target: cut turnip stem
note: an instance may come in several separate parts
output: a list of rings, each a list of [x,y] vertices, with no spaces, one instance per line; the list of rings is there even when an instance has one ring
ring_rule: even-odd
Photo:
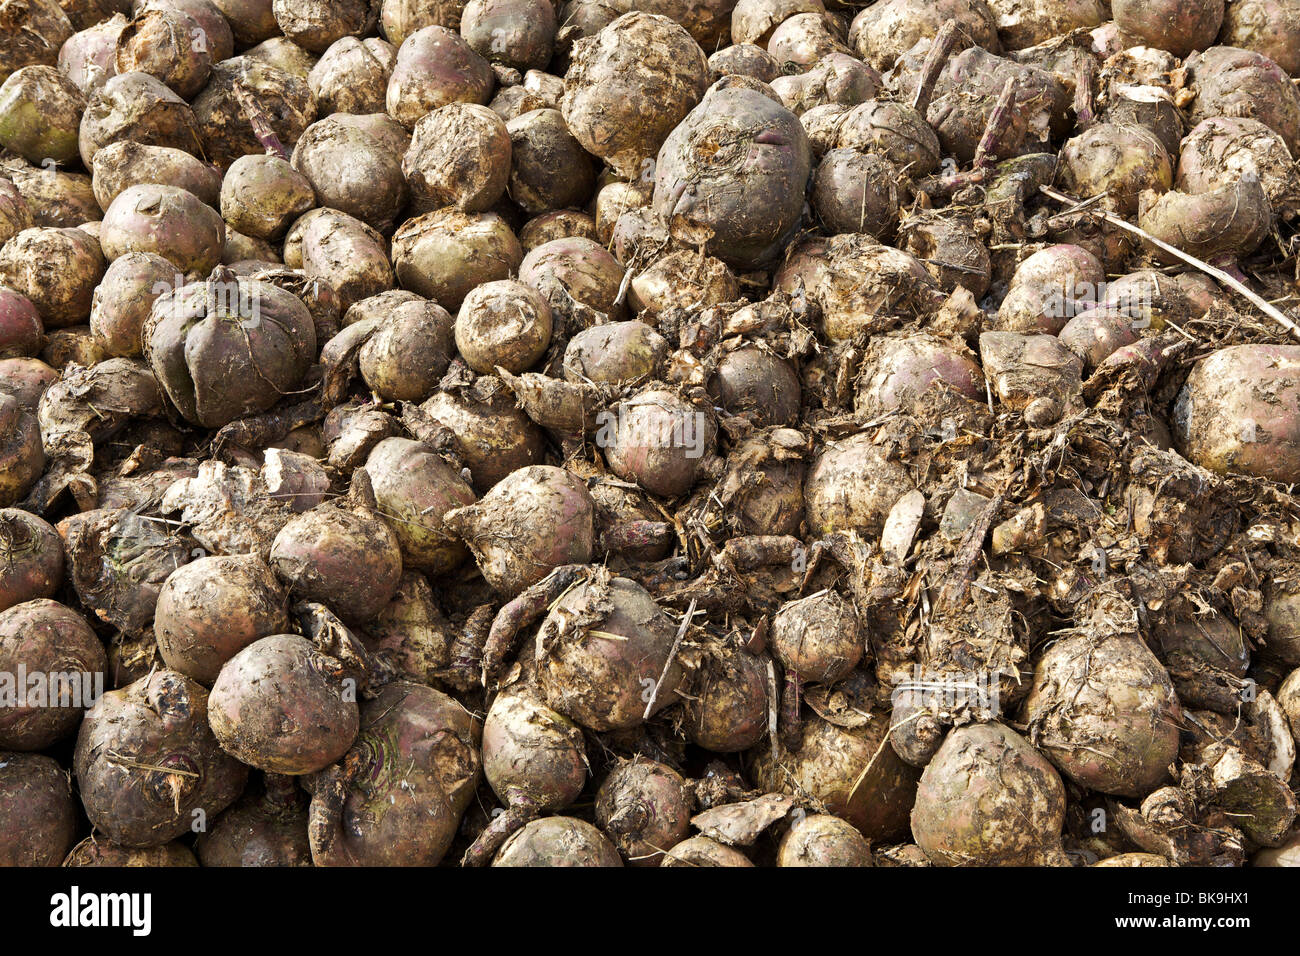
[[[502,607],[493,622],[483,653],[483,682],[485,687],[494,679],[513,647],[515,638],[522,629],[542,615],[557,598],[590,572],[588,565],[567,565],[555,569],[545,578],[533,585]]]

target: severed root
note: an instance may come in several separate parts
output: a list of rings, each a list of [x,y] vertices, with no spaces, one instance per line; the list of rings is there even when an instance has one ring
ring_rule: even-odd
[[[521,800],[509,808],[495,815],[490,823],[479,835],[461,859],[461,867],[480,867],[488,865],[501,847],[509,837],[539,816],[537,808]]]
[[[482,664],[482,680],[485,687],[497,676],[506,658],[511,651],[519,631],[542,615],[555,600],[589,572],[588,565],[574,564],[559,567],[505,605],[497,614],[493,622],[483,651]]]
[[[496,611],[492,604],[483,604],[474,609],[454,641],[451,650],[451,661],[448,667],[437,676],[463,692],[471,689],[481,680],[483,654]]]
[[[601,534],[601,545],[608,553],[617,553],[662,545],[672,540],[674,536],[673,526],[669,523],[645,520],[635,520],[612,525]]]
[[[803,549],[801,540],[791,535],[752,535],[729,539],[722,550],[713,559],[717,567],[737,573],[754,570],[761,567],[776,565],[792,565]]]
[[[800,749],[802,740],[801,700],[802,682],[798,674],[792,671],[787,671],[783,688],[778,726],[778,738],[785,749],[795,753]]]
[[[958,21],[950,18],[942,26],[933,40],[922,67],[919,84],[911,105],[922,118],[926,116],[938,78],[956,46],[960,28]]]
[[[1096,72],[1096,64],[1091,57],[1080,59],[1075,78],[1075,90],[1073,106],[1076,116],[1076,133],[1082,133],[1097,123],[1093,91],[1093,82]]]
[[[290,158],[290,154],[273,129],[269,117],[249,90],[237,82],[234,86],[234,92],[251,126],[255,136],[269,155],[277,156],[287,162]]]
[[[1019,77],[1011,76],[1007,80],[991,113],[980,141],[970,171],[925,179],[917,187],[933,198],[948,197],[969,186],[982,184],[991,176],[999,158],[1007,158],[1020,146],[1024,133],[1015,122],[1015,102],[1019,89]]]

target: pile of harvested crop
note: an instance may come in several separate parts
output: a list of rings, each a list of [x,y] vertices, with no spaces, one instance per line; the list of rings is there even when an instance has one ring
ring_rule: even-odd
[[[1300,0],[699,0],[147,0],[0,0],[0,864],[176,866],[621,866],[1300,865],[1296,762],[1300,729],[1300,116]]]

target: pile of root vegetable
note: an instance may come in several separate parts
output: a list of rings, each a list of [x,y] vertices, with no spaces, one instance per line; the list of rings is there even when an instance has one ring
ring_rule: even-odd
[[[1300,866],[1295,767],[1300,718],[1300,343],[1296,250],[1300,203],[1300,0],[135,0],[0,0],[0,864],[48,865]]]

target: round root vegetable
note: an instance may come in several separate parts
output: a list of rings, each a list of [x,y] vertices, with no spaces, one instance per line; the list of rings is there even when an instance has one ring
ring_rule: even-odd
[[[661,389],[650,389],[618,404],[597,416],[596,444],[603,450],[610,468],[614,473],[654,494],[670,498],[685,494],[694,484],[706,456],[712,451],[716,434],[716,425],[711,415],[697,408],[673,392]]]
[[[400,157],[392,154],[382,141],[357,127],[326,118],[307,127],[295,147],[292,156],[292,166],[308,180],[315,191],[316,203],[354,217],[382,233],[389,232],[399,212],[406,204],[408,194]]]
[[[245,56],[216,63],[207,87],[193,100],[193,113],[202,135],[202,155],[225,171],[239,156],[263,154],[266,148],[251,124],[245,103],[255,103],[264,115],[274,137],[287,149],[291,149],[305,130],[316,118],[316,103],[305,78]]]
[[[881,77],[874,69],[843,53],[833,51],[820,60],[807,73],[781,76],[771,81],[772,88],[791,111],[800,116],[808,110],[820,105],[837,104],[849,107],[871,100],[882,87]]]
[[[272,0],[211,0],[212,4],[228,22],[234,39],[242,49],[252,46],[278,35],[280,31],[272,9]]]
[[[1068,320],[1096,303],[1106,286],[1106,273],[1103,264],[1087,250],[1075,245],[1058,244],[1039,251],[1025,259],[1017,268],[998,313],[998,329],[1016,332],[1057,334]]]
[[[378,12],[368,0],[272,0],[272,11],[276,22],[286,37],[310,52],[320,54],[326,51],[332,44],[346,36],[360,36],[374,27]]]
[[[413,32],[425,26],[434,25],[442,26],[454,31],[459,29],[466,0],[381,0],[381,10],[380,21],[384,35],[394,44],[399,45]]]
[[[518,469],[541,463],[544,456],[544,443],[541,430],[518,407],[513,395],[500,379],[493,376],[479,377],[469,390],[435,393],[420,409],[433,420],[451,430],[457,457],[469,469],[473,488],[481,494]]]
[[[197,810],[213,819],[239,796],[247,781],[248,768],[221,750],[208,725],[208,692],[198,684],[172,670],[155,671],[124,688],[107,693],[87,712],[78,736],[73,764],[84,808],[93,825],[115,843],[128,847],[158,847],[190,831]]]
[[[1007,132],[1000,141],[1008,144],[1002,149],[1012,155],[1041,152],[1048,148],[1050,140],[1064,135],[1070,128],[1068,112],[1070,101],[1065,85],[1050,72],[995,56],[977,46],[965,50],[948,61],[935,86],[934,95],[927,117],[944,149],[962,162],[969,162],[974,158],[1007,83],[1014,80],[1015,90],[1007,116]]]
[[[529,821],[541,813],[563,809],[573,802],[582,790],[589,772],[582,729],[541,702],[526,684],[514,684],[495,697],[484,722],[482,736],[482,762],[484,776],[506,809],[495,816],[463,857],[462,866],[481,866],[487,864],[503,843]]]
[[[141,12],[119,33],[115,58],[116,69],[119,74],[142,72],[156,77],[183,99],[190,100],[203,89],[209,77],[214,60],[199,22],[180,9],[155,7]]]
[[[43,360],[60,371],[65,371],[69,365],[75,364],[87,368],[94,366],[108,357],[97,343],[89,326],[83,325],[52,331],[41,354]]]
[[[1163,49],[1180,58],[1211,46],[1218,35],[1224,16],[1224,0],[1112,0],[1112,12],[1117,27],[1125,34],[1139,41],[1141,45]]]
[[[1289,74],[1294,75],[1300,71],[1300,3],[1295,0],[1227,0],[1218,41],[1223,45],[1258,52],[1270,58]]]
[[[192,852],[178,841],[155,847],[133,848],[98,840],[92,835],[78,843],[63,861],[62,866],[74,868],[85,867],[196,867],[200,864]]]
[[[816,240],[796,246],[773,277],[773,288],[795,296],[801,282],[808,298],[821,307],[822,331],[833,341],[848,340],[863,332],[876,332],[896,325],[902,315],[930,315],[943,297],[926,268],[912,255],[879,243],[867,236],[845,234],[832,237],[823,245]]]
[[[762,82],[770,83],[780,76],[780,68],[775,58],[762,46],[753,43],[737,41],[733,44],[709,55],[708,64],[712,78],[733,75],[749,76]],[[733,24],[733,41],[735,38],[735,28]]]
[[[14,71],[30,65],[54,65],[60,48],[73,34],[75,28],[56,0],[27,0],[0,5],[0,80],[5,79]]]
[[[206,428],[218,428],[238,418],[268,410],[299,383],[316,354],[314,318],[298,297],[268,282],[236,276],[224,267],[217,267],[207,281],[187,285],[161,296],[155,303],[144,332],[144,350],[157,381],[184,418]]]
[[[105,263],[99,244],[87,234],[77,229],[53,228],[31,228],[22,231],[0,248],[0,284],[26,296],[36,308],[46,328],[58,328],[85,323],[89,315],[95,289],[104,274]]]
[[[741,88],[714,90],[667,138],[659,155],[653,202],[654,214],[680,243],[702,249],[741,270],[771,266],[798,227],[804,203],[804,188],[811,170],[811,151],[802,125],[794,114],[757,91]]]
[[[229,228],[251,237],[268,240],[280,237],[295,220],[316,205],[316,196],[311,182],[288,162],[277,156],[265,155],[241,157],[230,165],[222,182],[219,199],[221,214]]]
[[[344,312],[342,319],[343,328],[362,322],[370,321],[377,325],[396,307],[404,303],[425,301],[419,296],[405,290],[391,289],[355,303]]]
[[[26,296],[0,285],[0,359],[32,356],[41,350],[45,340],[43,323],[35,306]]]
[[[849,822],[870,840],[890,840],[907,833],[908,812],[914,801],[918,771],[902,762],[884,741],[888,722],[882,714],[861,728],[840,728],[816,716],[804,722],[797,752],[781,752],[778,765],[766,743],[754,749],[753,777],[756,784],[769,792],[782,792],[819,801],[827,811]]]
[[[296,775],[318,772],[341,758],[354,743],[359,723],[355,679],[347,678],[340,662],[320,651],[312,642],[298,635],[277,634],[254,641],[226,660],[213,684],[208,703],[208,722],[221,748],[245,764],[273,773]]]
[[[122,13],[115,13],[110,18],[78,32],[67,40],[60,48],[58,56],[58,68],[85,96],[89,96],[116,73],[115,65],[117,38],[129,21]]]
[[[1273,225],[1272,208],[1257,177],[1247,175],[1236,181],[1199,195],[1171,191],[1157,198],[1149,193],[1144,195],[1138,224],[1151,235],[1192,255],[1208,260],[1223,256],[1244,258],[1254,252],[1267,237]],[[1160,251],[1159,259],[1171,263],[1178,262],[1177,257]]]
[[[720,260],[688,250],[679,250],[659,258],[647,269],[632,280],[628,288],[628,302],[638,312],[660,313],[675,308],[702,308],[736,300],[739,296],[738,282],[731,271]]]
[[[64,172],[52,167],[38,168],[18,164],[19,160],[12,160],[7,167],[1,166],[26,206],[33,226],[65,228],[80,227],[99,219],[101,214],[93,192],[93,182],[90,176],[80,173]]]
[[[392,289],[394,282],[394,267],[389,258],[388,245],[378,232],[361,220],[333,209],[317,209],[300,218],[291,229],[285,241],[285,263],[294,268],[302,268],[307,276],[324,280],[336,291],[340,310],[345,312],[358,302]],[[290,248],[296,231],[299,239],[300,266],[295,266],[290,257]]]
[[[668,341],[649,325],[636,320],[601,324],[579,332],[570,339],[564,354],[563,364],[565,378],[571,382],[590,381],[599,384],[624,384],[658,379],[671,350]]]
[[[0,390],[0,507],[7,507],[20,501],[40,477],[45,468],[46,459],[43,448],[40,430],[36,416],[24,407],[19,397]]]
[[[1169,91],[1160,86],[1123,86],[1110,89],[1101,116],[1106,124],[1124,126],[1139,126],[1147,129],[1157,137],[1171,158],[1178,156],[1185,125]]]
[[[289,585],[292,592],[305,600],[326,603],[346,621],[366,622],[382,611],[396,592],[402,573],[401,552],[397,537],[381,517],[362,501],[343,503],[326,503],[290,520],[275,538],[270,555],[270,564]]]
[[[168,577],[159,593],[153,626],[160,653],[167,666],[208,686],[215,680],[223,665],[237,652],[260,638],[285,630],[288,624],[286,593],[270,567],[257,554],[203,557],[185,564]]]
[[[1279,214],[1293,210],[1300,198],[1300,193],[1289,150],[1280,135],[1256,120],[1231,117],[1215,117],[1200,122],[1184,139],[1174,184],[1179,190],[1192,194],[1202,194],[1251,176],[1258,178],[1270,203]]]
[[[1276,699],[1285,716],[1294,737],[1300,742],[1300,668],[1290,674],[1282,683],[1276,694]]]
[[[922,774],[911,815],[913,837],[932,863],[945,866],[1042,865],[1059,852],[1060,835],[1065,815],[1065,789],[1056,771],[1025,739],[1001,724],[972,724],[952,730]]]
[[[708,67],[704,53],[684,28],[666,17],[634,11],[617,18],[597,34],[575,43],[561,107],[566,124],[585,150],[606,161],[623,178],[634,178],[652,167],[664,141],[704,95],[708,82]],[[654,109],[645,109],[646,103],[654,103]]]
[[[983,374],[970,352],[964,345],[916,333],[900,337],[875,338],[868,347],[859,377],[856,406],[858,413],[871,419],[897,411],[908,411],[923,394],[937,384],[948,387],[976,402],[984,396]]]
[[[864,535],[878,536],[890,511],[899,498],[914,488],[902,465],[888,459],[872,442],[870,435],[861,434],[841,441],[829,442],[808,473],[804,488],[809,529],[816,535],[824,536],[836,531],[855,530]]]
[[[358,39],[350,36],[338,40],[327,49],[308,74],[308,83],[316,100],[320,116],[334,113],[367,114],[385,112],[387,86],[395,63],[397,49],[393,45],[379,38]]]
[[[313,866],[308,836],[307,800],[292,778],[268,773],[265,782],[265,792],[258,794],[247,794],[217,818],[209,830],[200,835],[196,847],[199,859],[204,867]]]
[[[247,50],[243,55],[243,59],[275,68],[305,81],[318,61],[317,57],[281,35],[277,35]]]
[[[535,248],[525,256],[519,266],[519,281],[534,288],[550,301],[554,302],[556,283],[572,299],[614,319],[622,318],[623,311],[617,297],[626,271],[616,259],[597,243],[589,239],[575,237],[546,243]]]
[[[0,612],[29,601],[52,597],[62,581],[64,566],[63,545],[55,529],[39,517],[23,510],[6,508],[0,510]]]
[[[1259,53],[1222,46],[1216,46],[1190,57],[1186,65],[1190,90],[1194,95],[1189,118],[1192,125],[1217,116],[1253,118],[1281,134],[1294,157],[1300,150],[1300,97],[1289,77],[1276,63]]]
[[[868,867],[874,865],[869,842],[850,824],[834,816],[826,814],[805,815],[793,824],[782,839],[777,852],[777,865],[783,867]]]
[[[84,166],[89,170],[98,150],[115,142],[130,141],[138,144],[171,147],[196,155],[200,154],[199,121],[191,107],[155,77],[145,73],[134,72],[115,75],[89,97],[79,128],[79,152]]]
[[[768,51],[785,70],[794,69],[810,72],[816,65],[837,56],[847,57],[852,52],[843,42],[843,28],[839,22],[831,19],[825,13],[800,13],[786,19],[773,30],[767,45]]]
[[[667,852],[659,865],[663,867],[683,866],[688,867],[754,867],[753,863],[740,851],[704,836],[695,836],[678,843]]]
[[[380,512],[389,522],[400,543],[404,566],[435,576],[454,570],[466,557],[466,549],[444,524],[442,516],[454,508],[474,503],[474,493],[453,467],[426,446],[404,438],[388,438],[376,444],[365,463]]]
[[[604,244],[608,244],[612,236],[614,225],[624,213],[649,207],[653,193],[653,183],[616,181],[608,184],[600,189],[595,200],[595,220],[596,234],[591,237]]]
[[[37,358],[0,359],[0,393],[15,400],[17,408],[34,414],[38,407],[39,400],[44,391],[59,380],[59,373]],[[14,467],[12,456],[17,450],[26,453],[26,427],[19,419],[12,418],[12,411],[0,399],[0,442],[0,477],[6,473],[6,469]],[[40,447],[39,431],[35,430],[35,454],[40,456],[40,463],[35,466],[37,476],[44,466],[43,451]],[[33,418],[33,429],[36,424]]]
[[[1195,365],[1175,405],[1171,422],[1179,449],[1191,462],[1219,473],[1245,473],[1284,483],[1300,481],[1300,429],[1294,410],[1299,399],[1294,371],[1300,362],[1300,346],[1268,345],[1235,345],[1210,354]]]
[[[596,795],[595,820],[602,830],[611,838],[623,859],[631,866],[657,866],[667,850],[687,838],[690,826],[691,806],[682,777],[669,767],[653,760],[637,759],[618,763],[604,780]]]
[[[0,753],[0,835],[0,867],[50,867],[59,865],[75,841],[78,823],[76,806],[67,773],[55,760],[43,755],[19,753]]]
[[[562,209],[541,214],[531,219],[520,228],[518,239],[525,254],[548,242],[570,238],[584,238],[597,241],[601,238],[594,217],[582,212]]]
[[[1075,30],[1097,28],[1108,18],[1109,6],[1102,0],[989,0],[988,5],[996,18],[999,39],[1004,49],[1010,51],[1021,50],[1046,42]]]
[[[9,179],[0,179],[0,246],[6,243],[20,232],[33,226],[31,211],[22,193]]]
[[[313,861],[319,866],[435,866],[441,861],[479,784],[481,768],[478,721],[459,702],[428,686],[395,680],[362,707],[357,740],[340,763],[316,777],[309,821]]]
[[[397,305],[389,314],[386,320],[361,348],[359,359],[360,372],[368,387],[386,401],[421,401],[435,390],[453,355],[453,319],[447,312],[435,303],[421,300]]]
[[[456,318],[454,331],[457,350],[472,370],[489,375],[499,367],[516,374],[528,370],[542,358],[550,344],[553,322],[550,306],[538,292],[519,281],[502,280],[483,284],[471,290],[464,300]]]
[[[790,363],[768,350],[755,347],[744,347],[726,353],[719,361],[716,370],[708,385],[710,392],[724,409],[734,415],[750,415],[757,426],[794,424],[798,419],[801,395],[799,380]]]
[[[884,71],[891,69],[899,58],[921,40],[934,37],[948,19],[956,19],[960,29],[958,42],[967,45],[972,43],[994,53],[1000,52],[997,20],[989,5],[981,0],[885,0],[859,12],[851,24],[848,40],[861,57],[879,70]]]
[[[146,146],[130,141],[119,141],[97,150],[92,167],[94,197],[102,209],[106,210],[120,193],[132,186],[160,183],[190,191],[205,204],[214,208],[219,205],[222,182],[220,171],[182,150],[161,146]]]
[[[400,45],[386,92],[387,113],[411,130],[419,119],[440,107],[456,102],[488,104],[495,81],[490,64],[477,53],[464,38],[442,26],[431,25],[410,34]]]
[[[582,820],[566,817],[547,817],[530,822],[507,840],[493,860],[493,867],[621,867],[623,863],[616,849],[598,828]]]
[[[523,72],[530,69],[544,69],[551,60],[556,31],[556,6],[549,0],[469,0],[464,9],[460,26],[461,34],[475,51],[485,58]]]
[[[85,97],[77,87],[53,66],[29,66],[14,72],[0,87],[0,144],[35,165],[54,163],[66,164],[78,158],[78,133],[81,115],[86,105]]]
[[[549,706],[595,732],[635,727],[644,722],[649,701],[645,691],[652,686],[659,688],[650,711],[651,715],[675,702],[684,674],[680,661],[669,659],[677,627],[646,590],[629,579],[601,577],[583,582],[567,592],[555,603],[542,626],[537,643],[537,681]]]
[[[730,32],[733,43],[765,45],[770,39],[773,30],[790,17],[803,13],[823,13],[825,8],[821,0],[738,0],[731,14]]]
[[[507,126],[510,141],[509,196],[531,214],[585,205],[593,193],[595,176],[590,157],[569,129],[562,114],[553,108],[528,111],[510,120]]]
[[[877,153],[894,164],[899,170],[914,176],[926,175],[939,167],[941,155],[939,141],[933,129],[917,111],[906,105],[890,101],[872,100],[854,107],[840,119],[837,126],[838,134],[833,146]]]
[[[766,658],[731,645],[710,645],[701,669],[684,704],[684,730],[692,743],[716,753],[737,753],[756,745],[768,732],[768,696]]]
[[[42,598],[15,605],[0,613],[0,685],[5,699],[0,718],[0,750],[39,751],[69,736],[77,725],[84,710],[93,704],[102,685],[106,659],[103,646],[82,616],[54,601]]]
[[[458,309],[470,291],[483,283],[506,279],[519,267],[525,255],[508,223],[495,213],[466,214],[453,209],[442,209],[409,220],[393,233],[392,254],[397,278],[403,287],[434,300],[448,309]]]
[[[442,519],[447,527],[467,543],[486,581],[503,596],[512,597],[564,564],[585,564],[592,559],[594,539],[594,504],[584,484],[567,470],[546,465],[536,465],[521,469],[502,479],[476,504],[446,512]]]
[[[1082,360],[1085,373],[1099,366],[1116,351],[1139,340],[1135,331],[1136,321],[1127,311],[1103,307],[1089,310],[1070,320],[1058,334],[1059,342]]]
[[[410,145],[402,164],[416,211],[424,212],[451,206],[466,212],[482,212],[491,208],[504,194],[510,174],[511,138],[504,121],[492,110],[477,104],[453,103],[435,110],[416,123]]]
[[[865,233],[878,238],[884,238],[892,234],[898,222],[899,212],[898,171],[889,161],[878,156],[847,149],[833,149],[825,154],[816,170],[811,198],[813,206],[829,233]]]
[[[1168,674],[1139,638],[1125,633],[1101,637],[1078,635],[1066,637],[1049,647],[1036,666],[1033,685],[1023,706],[1030,737],[1062,772],[1080,785],[1099,792],[1141,798],[1165,781],[1178,752],[1181,709]]]
[[[105,212],[100,234],[100,243],[106,258],[110,262],[130,252],[152,253],[168,260],[182,273],[207,273],[219,265],[225,238],[225,225],[219,214],[188,191],[171,186],[152,184],[129,187],[116,197]]]
[[[178,10],[196,20],[202,32],[199,37],[191,38],[200,41],[209,48],[214,63],[231,58],[234,54],[234,40],[229,22],[212,0],[131,0],[136,15],[155,10]],[[111,3],[124,3],[126,0],[106,0]]]

